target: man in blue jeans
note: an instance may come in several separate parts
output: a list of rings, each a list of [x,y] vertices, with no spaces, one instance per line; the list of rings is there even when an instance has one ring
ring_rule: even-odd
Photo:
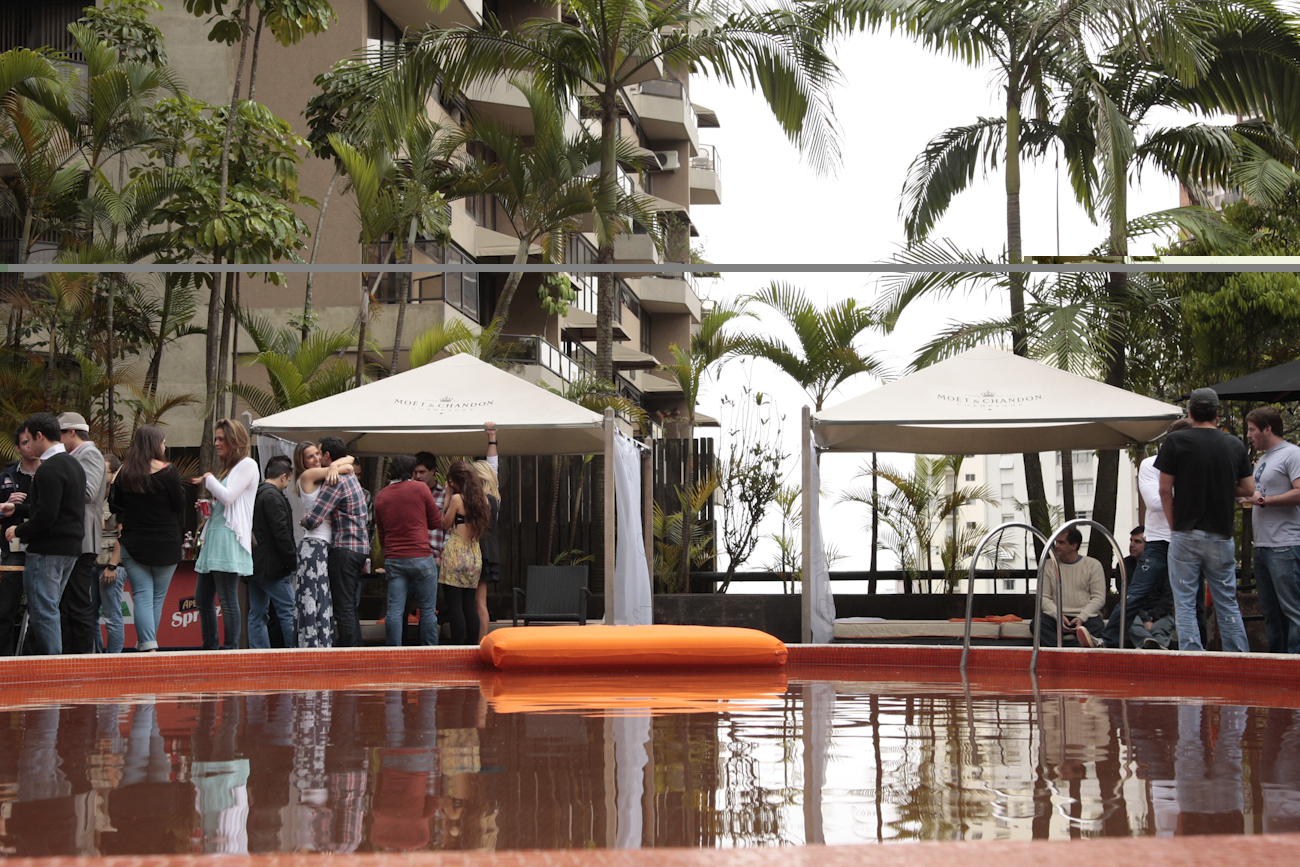
[[[1259,454],[1254,471],[1255,495],[1242,501],[1253,508],[1254,552],[1254,573],[1270,651],[1276,653],[1300,653],[1300,448],[1282,440],[1283,423],[1279,411],[1270,405],[1251,410],[1246,417],[1248,438]]]
[[[1188,404],[1192,427],[1169,434],[1156,457],[1155,466],[1160,472],[1160,495],[1165,515],[1171,529],[1168,563],[1170,583],[1175,599],[1176,624],[1180,650],[1203,650],[1195,608],[1200,579],[1204,577],[1210,590],[1224,651],[1248,652],[1249,648],[1237,600],[1235,551],[1233,528],[1237,498],[1255,495],[1253,472],[1243,443],[1218,428],[1219,398],[1212,388],[1198,388],[1191,393]]]
[[[427,484],[413,479],[417,459],[412,456],[398,456],[390,462],[390,483],[374,498],[379,538],[384,552],[384,565],[388,586],[388,603],[385,618],[386,646],[402,646],[407,594],[414,594],[420,611],[420,645],[430,646],[438,643],[437,619],[434,615],[436,602],[438,570],[429,540],[429,530],[442,525],[442,515]]]
[[[249,611],[248,636],[250,649],[267,649],[271,647],[268,629],[268,611],[273,609],[279,625],[284,647],[296,648],[292,579],[298,563],[293,535],[291,508],[283,492],[292,480],[292,460],[286,456],[278,455],[267,460],[263,481],[256,491],[252,524],[253,541],[253,574],[248,580]]]
[[[25,430],[31,437],[31,449],[40,455],[41,465],[33,477],[31,492],[26,501],[28,518],[24,523],[5,529],[5,541],[10,544],[15,538],[28,545],[23,584],[27,598],[31,636],[37,653],[55,655],[63,653],[62,633],[59,606],[73,568],[82,551],[84,528],[85,474],[80,463],[69,455],[60,439],[60,423],[52,414],[40,413],[29,417],[19,429],[20,436]],[[0,504],[0,514],[12,515],[15,507],[12,503]]]

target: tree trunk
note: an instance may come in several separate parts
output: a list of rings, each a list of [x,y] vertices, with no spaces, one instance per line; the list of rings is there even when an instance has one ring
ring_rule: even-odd
[[[218,399],[219,371],[221,355],[220,332],[222,321],[222,294],[219,287],[220,277],[214,273],[209,301],[208,327],[205,342],[206,408],[201,447],[201,466],[216,466],[215,450],[212,445]],[[228,194],[230,150],[234,124],[240,99],[250,28],[248,21],[251,13],[252,0],[244,0],[242,10],[240,53],[220,156],[220,178],[217,211],[218,219],[223,214]],[[219,245],[214,252],[213,264],[220,265],[223,260],[223,250]]]
[[[145,381],[145,392],[152,397],[156,396],[160,375],[160,369],[162,354],[166,342],[165,338],[175,283],[175,275],[164,275],[164,293],[159,318],[158,334],[155,342],[151,359],[147,371]]]
[[[871,487],[872,494],[871,503],[871,542],[868,593],[873,595],[877,593],[878,572],[878,532],[879,528],[878,511],[878,453],[872,452]]]
[[[106,342],[107,348],[105,364],[105,372],[107,383],[106,403],[108,420],[108,428],[107,447],[110,452],[117,452],[115,402],[115,387],[113,382],[114,370],[114,308],[117,282],[119,275],[109,275],[109,288],[106,306]]]
[[[1061,475],[1063,514],[1063,521],[1069,521],[1075,519],[1077,513],[1075,498],[1072,459],[1072,450],[1063,450],[1059,453],[1062,468]]]
[[[265,10],[259,6],[258,17],[254,32],[251,62],[250,67],[248,101],[254,101],[259,56],[260,52],[260,38],[263,28]]]
[[[695,419],[693,406],[687,416],[686,457],[684,488],[688,495],[682,502],[682,551],[678,567],[678,582],[679,592],[690,593],[691,543],[694,519],[694,455],[693,432]]]
[[[227,367],[230,357],[231,335],[235,272],[226,274],[222,311],[220,335],[220,358],[218,368],[218,385],[223,387],[227,380]],[[225,394],[221,393],[218,398],[216,414],[223,417],[222,408],[225,401]]]
[[[238,363],[239,351],[238,347],[239,329],[239,320],[235,314],[242,309],[241,289],[242,290],[241,274],[235,273],[234,281],[233,308],[226,313],[232,320],[231,327],[229,380],[233,388],[238,381]],[[237,396],[232,388],[229,397],[229,412],[227,417],[233,419],[237,417]]]
[[[341,174],[340,169],[336,168],[332,176],[320,208],[315,234],[313,241],[310,263],[314,265],[316,262],[325,215],[335,185]],[[300,339],[305,342],[309,334],[313,303],[313,286],[314,272],[308,272],[306,276],[305,294]]]
[[[377,290],[378,285],[384,275],[382,271],[377,273],[371,285],[367,288],[363,282],[358,329],[358,346],[354,387],[359,387],[363,384],[364,376],[365,342],[369,316],[370,299]],[[378,264],[382,266],[388,263],[396,246],[390,243],[382,259]]]
[[[499,328],[504,329],[514,295],[521,281],[522,271],[512,271],[508,276],[507,281],[499,297],[492,318],[500,320]],[[529,240],[521,239],[512,265],[520,266],[526,263],[528,256]]]
[[[403,292],[399,300],[390,368],[390,375],[395,375],[397,371],[404,329],[404,323],[407,307],[410,301],[413,273],[409,272],[402,275]],[[411,221],[407,244],[402,257],[402,263],[409,265],[413,263],[413,246],[415,242],[418,227],[417,218],[413,217]]]
[[[563,457],[555,454],[552,458],[552,485],[550,503],[550,507],[545,555],[547,564],[553,562],[557,554],[554,547],[558,518],[558,508]]]
[[[1012,71],[1007,89],[1006,169],[1005,174],[1007,241],[1008,264],[1022,264],[1022,234],[1020,204],[1021,179],[1020,174],[1021,89],[1018,84],[1018,74]],[[1051,532],[1040,457],[1037,452],[1022,454],[1031,523],[1045,535]],[[1009,273],[1013,352],[1017,355],[1027,357],[1027,331],[1024,319],[1024,301],[1025,273]],[[1042,543],[1036,536],[1034,542],[1036,554],[1042,556]]]

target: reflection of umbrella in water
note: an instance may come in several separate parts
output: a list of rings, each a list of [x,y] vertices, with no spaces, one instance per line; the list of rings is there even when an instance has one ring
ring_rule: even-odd
[[[730,669],[710,671],[624,671],[581,674],[575,672],[497,671],[484,674],[480,681],[480,690],[496,713],[544,712],[592,715],[659,715],[671,713],[728,712],[732,703],[774,703],[786,691],[786,674],[780,669]]]

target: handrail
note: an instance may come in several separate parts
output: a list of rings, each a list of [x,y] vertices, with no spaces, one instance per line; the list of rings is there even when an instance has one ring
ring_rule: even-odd
[[[960,664],[960,671],[965,673],[970,648],[973,611],[974,581],[979,557],[984,548],[993,537],[1010,529],[1020,528],[1028,531],[1041,541],[1047,551],[1051,550],[1050,542],[1042,532],[1030,524],[1022,522],[1007,522],[988,531],[975,548],[971,558],[968,576],[968,585],[963,648]],[[1041,582],[1038,582],[1040,598],[1041,605]]]
[[[1126,621],[1126,597],[1127,577],[1123,559],[1124,554],[1115,536],[1103,525],[1090,519],[1075,519],[1064,524],[1057,530],[1057,534],[1076,525],[1087,525],[1102,532],[1105,538],[1109,540],[1113,550],[1117,557],[1120,577],[1119,593],[1120,597],[1120,611],[1121,625],[1118,649],[1122,649],[1124,642],[1124,634],[1128,631],[1129,625]]]

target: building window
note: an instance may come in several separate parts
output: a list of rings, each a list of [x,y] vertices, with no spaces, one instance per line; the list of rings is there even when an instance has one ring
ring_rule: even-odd
[[[647,315],[642,315],[639,321],[640,339],[640,351],[647,354],[652,354],[651,347],[651,318]]]
[[[1015,591],[1015,579],[1003,579],[1003,589],[1009,591]]]
[[[1090,511],[1086,510],[1076,510],[1075,517],[1077,519],[1090,519]]]
[[[16,48],[27,48],[33,50],[48,47],[64,53],[72,63],[84,64],[85,60],[68,30],[68,25],[75,23],[83,16],[84,6],[91,5],[81,1],[71,2],[64,0],[44,0],[40,2],[4,3],[0,9],[0,51],[6,51]]]
[[[403,33],[374,1],[367,2],[367,54],[372,62],[380,60],[386,56],[395,53],[395,47],[401,40]]]
[[[1015,518],[1015,514],[1003,514],[1001,517],[1001,523],[1009,523],[1014,522]]]
[[[970,482],[975,482],[976,478],[975,474],[971,473],[967,473],[965,476],[965,481]]]
[[[972,530],[976,528],[976,522],[971,521],[966,522],[966,527],[968,530]]]
[[[480,304],[478,276],[475,272],[454,273],[448,272],[445,276],[444,300],[463,313],[474,322],[480,322]],[[446,264],[474,264],[475,260],[455,244],[450,244],[447,248]]]
[[[1001,487],[1001,495],[1003,500],[1010,500],[1014,498],[1014,484],[1003,483]]]

